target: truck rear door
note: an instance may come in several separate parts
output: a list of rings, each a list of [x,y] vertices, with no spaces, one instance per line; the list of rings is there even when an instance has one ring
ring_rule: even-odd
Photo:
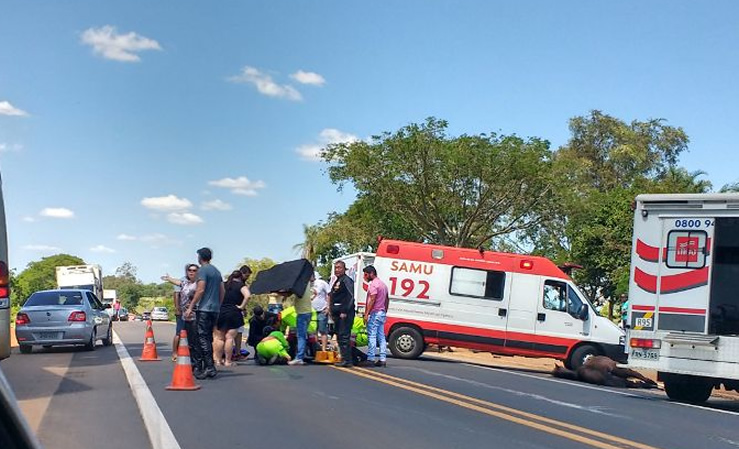
[[[739,335],[739,217],[729,217],[715,219],[713,253],[713,265],[710,286],[710,306],[709,333],[715,335]]]
[[[712,263],[712,249],[716,219],[703,217],[680,216],[680,217],[662,217],[662,228],[663,232],[661,258],[656,282],[657,296],[657,329],[661,331],[678,331],[700,333],[707,333],[707,317],[709,302],[709,281]]]

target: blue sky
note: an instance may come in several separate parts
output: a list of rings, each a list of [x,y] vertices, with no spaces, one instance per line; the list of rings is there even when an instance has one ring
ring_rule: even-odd
[[[227,272],[245,257],[270,257],[279,261],[296,258],[292,246],[302,240],[302,225],[316,223],[332,211],[343,211],[353,199],[352,191],[337,192],[320,163],[305,158],[326,142],[367,137],[433,116],[449,120],[452,133],[500,132],[547,138],[555,148],[568,139],[567,119],[596,108],[626,120],[664,117],[672,125],[684,127],[692,141],[680,163],[690,170],[705,170],[716,188],[739,179],[733,158],[739,112],[739,35],[737,2],[654,1],[650,2],[532,1],[437,1],[369,2],[347,1],[194,2],[0,1],[0,157],[9,226],[11,265],[20,269],[46,255],[64,252],[101,264],[107,274],[127,260],[137,266],[142,280],[152,282],[165,272],[178,273],[202,245],[214,248],[214,264]]]

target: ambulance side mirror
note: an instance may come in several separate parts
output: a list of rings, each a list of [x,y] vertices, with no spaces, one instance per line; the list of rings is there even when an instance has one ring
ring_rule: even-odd
[[[589,313],[587,305],[583,304],[582,304],[579,309],[577,313],[577,318],[583,321],[586,321]]]

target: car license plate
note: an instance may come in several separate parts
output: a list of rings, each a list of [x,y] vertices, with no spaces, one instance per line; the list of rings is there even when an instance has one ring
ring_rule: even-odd
[[[631,349],[631,357],[635,359],[646,360],[659,360],[659,350],[655,349],[644,349],[638,348],[640,349]]]
[[[40,332],[38,334],[37,333],[38,339],[47,340],[53,340],[58,339],[59,333],[57,332]]]

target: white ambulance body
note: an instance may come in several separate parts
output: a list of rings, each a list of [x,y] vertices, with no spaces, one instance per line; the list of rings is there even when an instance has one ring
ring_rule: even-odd
[[[713,389],[723,384],[726,389],[739,389],[739,194],[672,194],[668,195],[641,195],[636,198],[629,292],[628,347],[630,367],[657,370],[670,399],[692,402],[702,402],[708,399]]]
[[[546,258],[382,239],[376,254],[353,255],[342,258],[356,273],[355,294],[358,310],[365,311],[367,284],[362,281],[362,268],[373,263],[379,277],[389,286],[390,304],[385,329],[390,349],[395,357],[417,358],[428,344],[462,347],[495,353],[539,357],[551,357],[565,361],[566,365],[577,368],[592,354],[605,354],[617,360],[624,360],[624,333],[616,325],[598,314],[569,277],[551,261]]]

